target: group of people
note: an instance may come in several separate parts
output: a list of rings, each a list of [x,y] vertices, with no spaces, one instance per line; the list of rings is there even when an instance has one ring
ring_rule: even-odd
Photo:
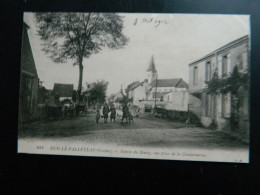
[[[104,120],[104,123],[107,123],[108,116],[109,112],[111,112],[110,117],[111,122],[115,122],[116,115],[116,113],[117,115],[116,110],[113,104],[112,104],[109,109],[109,107],[107,103],[105,103],[103,108],[102,111],[103,116]],[[126,122],[130,122],[129,123],[133,122],[133,117],[129,110],[128,106],[126,105],[128,104],[124,104],[122,111],[123,111],[123,114],[121,122],[122,124],[125,118]],[[97,109],[96,118],[96,123],[98,123],[100,118],[101,118],[100,109]]]

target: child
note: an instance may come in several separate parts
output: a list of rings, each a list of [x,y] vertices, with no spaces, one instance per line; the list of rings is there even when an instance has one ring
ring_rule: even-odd
[[[97,124],[100,118],[100,111],[101,110],[97,109],[96,118],[96,122]]]

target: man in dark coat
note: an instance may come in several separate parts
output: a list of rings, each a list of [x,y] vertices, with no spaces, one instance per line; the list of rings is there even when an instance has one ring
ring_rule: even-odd
[[[108,116],[109,110],[109,108],[106,102],[103,108],[104,124],[105,123],[107,123]]]
[[[116,113],[116,109],[115,109],[113,104],[112,103],[110,110],[111,114],[110,115],[111,123],[113,119],[115,123]]]
[[[123,123],[123,120],[126,119],[126,124],[128,122],[128,118],[129,110],[127,104],[124,104],[122,111],[123,111],[123,115],[121,123]]]

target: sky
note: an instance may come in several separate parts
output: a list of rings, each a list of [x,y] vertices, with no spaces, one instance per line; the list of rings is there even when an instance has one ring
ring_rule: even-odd
[[[94,54],[88,58],[84,58],[83,63],[84,67],[83,74],[83,88],[86,87],[86,83],[90,83],[99,80],[104,80],[109,82],[107,94],[116,93],[121,89],[121,84],[124,89],[129,84],[135,81],[143,81],[146,77],[146,71],[152,56],[153,56],[158,75],[158,79],[177,78],[181,78],[188,83],[189,79],[188,68],[190,63],[200,58],[226,44],[245,35],[250,35],[250,15],[244,15],[188,14],[152,14],[120,13],[124,18],[124,28],[123,33],[129,38],[129,42],[124,48],[116,50],[105,48],[97,54]],[[38,75],[44,86],[48,89],[53,89],[54,83],[74,84],[74,89],[77,89],[79,74],[78,66],[74,66],[72,61],[58,64],[51,61],[42,50],[42,42],[37,34],[37,25],[33,13],[26,12],[24,15],[24,20],[30,27],[28,32]]]

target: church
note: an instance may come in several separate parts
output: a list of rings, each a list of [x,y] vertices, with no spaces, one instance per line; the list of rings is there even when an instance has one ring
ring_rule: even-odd
[[[158,77],[158,73],[156,69],[154,60],[153,55],[150,62],[150,63],[146,72],[146,78],[141,82],[135,82],[129,85],[127,89],[128,94],[130,99],[131,97],[133,101],[133,105],[141,107],[140,104],[145,101],[146,103],[151,102],[149,103],[154,104],[155,100],[157,102],[172,102],[173,92],[186,92],[188,88],[188,84],[181,78],[159,79]]]

